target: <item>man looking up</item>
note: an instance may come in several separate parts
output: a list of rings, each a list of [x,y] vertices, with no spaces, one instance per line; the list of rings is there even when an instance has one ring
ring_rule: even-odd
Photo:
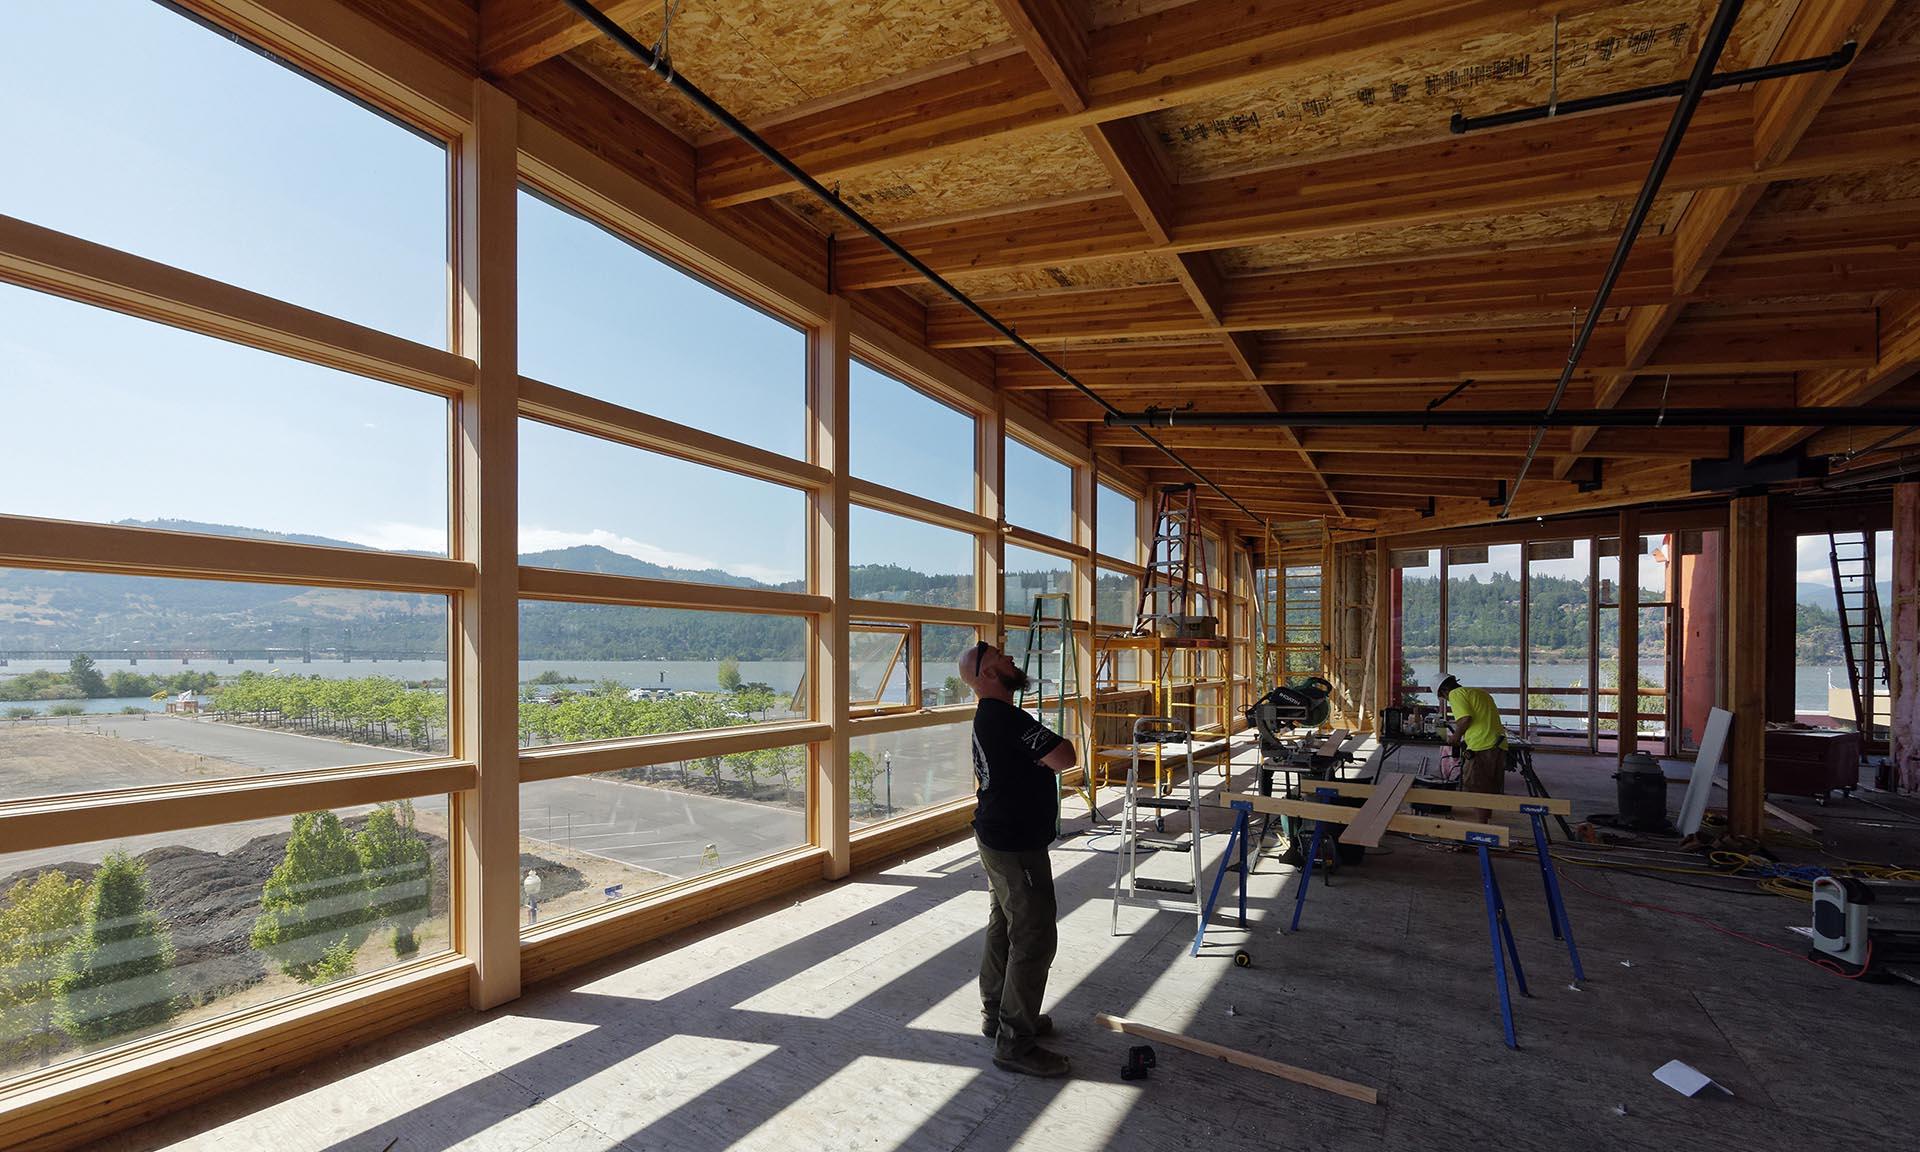
[[[978,801],[973,825],[981,860],[990,884],[991,904],[980,974],[984,1034],[995,1038],[994,1065],[1006,1070],[1043,1077],[1065,1076],[1069,1059],[1039,1045],[1037,1037],[1051,1033],[1051,1019],[1039,1011],[1057,942],[1055,895],[1048,848],[1057,833],[1058,789],[1055,775],[1076,765],[1074,747],[1013,703],[1014,694],[1027,686],[1028,676],[1004,653],[983,639],[960,658],[959,674],[978,699],[971,743]]]
[[[1504,776],[1506,768],[1506,734],[1496,704],[1488,693],[1481,689],[1462,686],[1454,676],[1448,674],[1437,687],[1438,694],[1447,705],[1452,718],[1449,743],[1454,745],[1462,765],[1461,787],[1463,791],[1500,794],[1504,792]],[[1488,823],[1492,817],[1490,809],[1470,809],[1478,823]]]

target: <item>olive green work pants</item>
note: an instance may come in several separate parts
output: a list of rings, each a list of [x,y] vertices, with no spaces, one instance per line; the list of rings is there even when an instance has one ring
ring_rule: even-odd
[[[1057,950],[1056,901],[1048,851],[1002,852],[979,844],[979,854],[990,885],[991,905],[980,972],[980,988],[983,1010],[989,1020],[997,1016],[996,1055],[1003,1058],[1019,1057],[1034,1047],[1049,968]]]

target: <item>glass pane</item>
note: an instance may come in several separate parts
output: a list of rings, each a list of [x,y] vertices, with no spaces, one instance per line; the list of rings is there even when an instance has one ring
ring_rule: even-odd
[[[0,44],[0,140],[5,140],[13,177],[0,182],[0,212],[437,347],[448,346],[448,158],[445,148],[288,68],[160,5],[136,0],[77,0],[62,4],[8,4]],[[49,46],[85,44],[85,66]],[[201,406],[197,388],[184,403]]]
[[[789,719],[805,714],[805,701],[795,697],[805,666],[806,628],[803,618],[778,615],[528,600],[520,604],[520,734],[523,747],[682,732]]]
[[[856,625],[850,630],[849,645],[850,703],[857,705],[903,705],[908,702],[909,634],[905,627],[866,626]]]
[[[852,823],[858,827],[975,793],[971,754],[971,717],[962,721],[901,732],[855,736],[850,742],[849,764]]]
[[[4,957],[7,999],[0,1002],[0,1081],[135,1039],[292,996],[349,977],[369,974],[449,951],[449,869],[446,796],[433,797],[21,852],[0,853],[0,957]]]
[[[1004,613],[1024,618],[1030,617],[1036,594],[1065,594],[1072,597],[1072,561],[1054,555],[1012,545],[1005,545],[1003,558]],[[1043,601],[1043,616],[1048,619],[1058,619],[1062,613],[1063,601]],[[1070,604],[1070,599],[1066,604],[1074,618],[1084,617],[1084,606]]]
[[[1006,522],[1072,542],[1072,469],[1010,436],[1005,441],[1004,507]]]
[[[520,820],[521,921],[529,927],[806,844],[807,748],[793,746],[522,784]]]
[[[1398,664],[1395,681],[1399,685],[1398,702],[1403,706],[1435,703],[1432,692],[1440,679],[1439,550],[1420,550],[1407,554],[1397,554],[1390,572],[1391,614]]]
[[[0,568],[0,707],[9,721],[0,728],[0,800],[373,764],[446,753],[449,604],[444,596]]]
[[[14,429],[75,429],[74,434],[13,435],[0,454],[0,512],[352,547],[448,553],[448,406],[445,399],[10,286],[0,285],[0,410]],[[76,435],[84,441],[85,466],[75,467]]]
[[[1131,575],[1102,569],[1097,572],[1096,599],[1096,622],[1104,624],[1112,624],[1130,627],[1135,623],[1139,606],[1139,579]]]
[[[974,579],[974,543],[972,535],[855,505],[849,512],[849,585],[853,598],[967,608],[975,608]]]
[[[924,624],[919,626],[921,634],[920,669],[924,707],[965,704],[973,701],[972,693],[958,677],[958,662],[965,651],[978,641],[977,629],[965,626]]]
[[[519,545],[522,565],[688,582],[804,590],[806,506],[803,492],[529,420],[520,421]]]
[[[1078,668],[1070,665],[1073,651],[1070,639],[1057,628],[1043,628],[1036,631],[1026,624],[1008,629],[1003,650],[1028,675],[1029,685],[1026,691],[1016,695],[1016,701],[1051,725],[1063,724],[1061,712],[1065,698],[1082,695],[1077,684],[1067,684],[1069,678],[1077,680]]]
[[[1458,677],[1463,683],[1490,692],[1509,724],[1517,726],[1519,714],[1521,590],[1519,574],[1522,550],[1520,544],[1503,544],[1471,550],[1452,549],[1447,569],[1447,672]]]
[[[684,273],[583,218],[524,191],[519,196],[519,345],[521,370],[531,377],[796,458],[803,455],[807,367],[805,333]]]
[[[1531,739],[1570,741],[1585,745],[1589,737],[1589,711],[1592,687],[1589,672],[1591,608],[1591,540],[1550,541],[1530,547],[1528,624],[1529,632],[1527,712]]]
[[[974,507],[974,448],[975,424],[972,417],[856,360],[850,366],[850,469],[855,476],[969,511]]]
[[[1138,519],[1138,503],[1134,498],[1101,483],[1096,489],[1096,550],[1103,554],[1138,564],[1140,549]]]

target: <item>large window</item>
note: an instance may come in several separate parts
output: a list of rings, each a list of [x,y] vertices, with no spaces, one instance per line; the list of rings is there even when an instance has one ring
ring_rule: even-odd
[[[1489,691],[1510,724],[1517,722],[1520,707],[1522,594],[1520,577],[1521,545],[1457,546],[1447,550],[1446,672],[1460,678],[1460,682]]]
[[[972,609],[975,605],[974,578],[974,539],[968,534],[855,505],[849,515],[850,588],[853,598]]]
[[[803,618],[765,614],[523,600],[520,609],[520,727],[523,746],[568,743],[685,732],[795,718],[805,714],[806,702],[798,692],[805,671],[806,631]]]
[[[0,1080],[184,1024],[201,1022],[448,950],[449,946],[450,865],[446,797],[429,797],[0,855]]]
[[[444,596],[17,569],[0,569],[0,702],[0,799],[79,793],[371,764],[446,754],[448,746],[447,660],[448,604]]]
[[[1070,618],[1086,618],[1086,605],[1070,604],[1072,588],[1072,561],[1051,554],[1007,544],[1003,558],[1004,612],[1023,618],[1031,615],[1037,597],[1067,597],[1067,600],[1052,598],[1041,600],[1043,618],[1057,620],[1064,614],[1063,609],[1071,607]]]
[[[1072,491],[1072,468],[1010,436],[1005,439],[1005,469],[1003,502],[1006,522],[1064,540],[1073,540]]]
[[[803,745],[686,758],[607,772],[526,783],[520,788],[521,920],[528,927],[758,859],[807,843],[805,789],[807,750]]]
[[[1440,681],[1440,552],[1436,549],[1395,550],[1390,556],[1389,605],[1393,631],[1390,650],[1395,658],[1395,703],[1404,706],[1431,702],[1430,694]]]
[[[1140,557],[1139,502],[1134,498],[1103,483],[1096,487],[1095,547],[1098,553],[1131,563],[1139,563]]]
[[[973,794],[975,790],[971,756],[971,716],[953,723],[884,734],[859,735],[850,741],[849,767],[852,820],[857,826]]]
[[[1585,539],[1531,541],[1526,547],[1528,563],[1528,634],[1526,711],[1530,738],[1542,741],[1572,741],[1584,745],[1589,741],[1594,694],[1591,673],[1592,586],[1591,581],[1592,541]]]
[[[519,196],[519,355],[524,375],[795,458],[803,454],[806,389],[806,341],[804,332],[684,273],[591,222],[529,192]]]
[[[975,419],[887,375],[854,360],[850,373],[849,436],[850,469],[854,476],[969,511],[974,503]]]
[[[0,407],[10,428],[54,433],[8,435],[0,456],[0,505],[8,513],[393,550],[447,553],[448,405],[445,399],[15,287],[0,284]],[[0,196],[21,182],[0,180]]]
[[[57,4],[8,4],[0,44],[0,139],[6,142],[9,177],[0,181],[0,212],[434,346],[448,341],[448,165],[445,147],[159,4],[136,0],[68,0]],[[198,385],[166,397],[183,408],[202,406],[209,399]],[[268,434],[246,447],[278,461],[288,459]],[[171,392],[160,380],[128,380],[125,385]],[[85,45],[83,64],[57,46]],[[332,406],[315,403],[302,417]]]
[[[520,549],[524,565],[689,582],[801,589],[805,571],[805,496],[800,491],[524,419],[520,426]]]

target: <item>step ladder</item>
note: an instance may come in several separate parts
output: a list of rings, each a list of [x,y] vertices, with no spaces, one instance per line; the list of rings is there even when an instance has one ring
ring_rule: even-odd
[[[1830,561],[1856,727],[1865,740],[1887,740],[1887,729],[1876,722],[1876,701],[1890,698],[1887,643],[1877,586],[1872,542],[1865,532],[1829,533]]]
[[[1187,638],[1185,622],[1195,617],[1214,616],[1213,594],[1207,583],[1208,561],[1206,540],[1199,523],[1196,485],[1190,484],[1164,486],[1156,492],[1154,519],[1155,529],[1134,626],[1134,634],[1147,635],[1155,632],[1163,621],[1171,622],[1173,630],[1161,634]]]
[[[1142,753],[1159,744],[1185,742],[1191,748],[1191,735],[1179,721],[1169,717],[1142,717],[1135,722],[1118,832],[1121,841],[1116,850],[1116,872],[1113,890],[1110,935],[1118,935],[1119,910],[1123,904],[1194,914],[1197,934],[1205,930],[1205,911],[1201,894],[1201,836],[1199,770],[1189,761],[1186,797],[1161,796],[1150,781],[1143,791],[1141,780]],[[1143,844],[1155,851],[1185,851],[1189,857],[1190,880],[1174,881],[1138,877],[1137,868]],[[1176,840],[1150,840],[1142,827],[1143,813],[1150,813],[1155,832],[1164,833],[1167,813],[1188,813],[1188,832],[1184,846]]]
[[[1072,612],[1069,592],[1042,592],[1033,594],[1025,649],[1020,665],[1029,682],[1016,696],[1016,707],[1032,710],[1036,716],[1071,743],[1075,735],[1069,725],[1069,703],[1078,697],[1077,670],[1078,662],[1072,649]],[[1095,766],[1082,758],[1082,794],[1087,802],[1090,816],[1098,820]],[[1052,644],[1054,675],[1048,675],[1048,644]],[[1050,683],[1055,689],[1050,698],[1047,690]]]

